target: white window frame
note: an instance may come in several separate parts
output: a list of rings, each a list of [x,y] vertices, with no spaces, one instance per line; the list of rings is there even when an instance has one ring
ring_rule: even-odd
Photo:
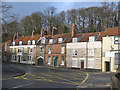
[[[33,52],[33,48],[30,48],[29,52],[32,53]],[[32,51],[31,52],[31,50],[32,50]]]
[[[28,40],[28,45],[31,45],[31,40]]]
[[[58,43],[63,43],[63,38],[59,38]]]
[[[88,49],[88,56],[94,56],[94,49]]]
[[[114,44],[116,44],[120,43],[120,36],[114,36]]]
[[[32,61],[32,55],[28,55],[28,61]]]
[[[48,49],[48,54],[51,54],[51,46],[49,46]]]
[[[12,55],[12,60],[15,60],[15,55]]]
[[[48,62],[49,66],[51,62],[51,57],[49,55],[48,57]]]
[[[14,40],[13,45],[15,45],[15,41]]]
[[[78,54],[76,49],[74,49],[73,52],[73,56],[77,56]]]
[[[19,51],[18,53],[22,53],[22,48],[19,48],[18,47]]]
[[[24,53],[27,53],[27,47],[24,48]]]
[[[115,53],[115,56],[114,65],[118,65],[119,63],[119,56],[120,54],[119,53]],[[116,56],[116,54],[117,54],[117,55]]]
[[[12,48],[12,53],[15,53],[15,48]]]
[[[89,42],[94,42],[95,40],[95,36],[89,36]]]
[[[73,58],[72,61],[72,67],[77,67],[77,58]],[[74,64],[74,62],[75,62],[75,63]]]
[[[53,39],[49,39],[49,44],[53,44]]]
[[[43,46],[40,46],[40,53],[43,53]]]
[[[19,41],[19,45],[22,45],[22,41]]]
[[[64,54],[65,52],[65,46],[62,46],[61,49],[61,54]]]
[[[64,60],[65,62],[64,58],[65,60],[64,56],[61,56],[61,65],[64,65]]]
[[[77,38],[73,38],[72,41],[73,43],[78,42],[78,38],[76,37]]]
[[[32,44],[35,45],[35,40],[34,41],[33,39]]]
[[[87,68],[94,68],[94,58],[88,58],[88,63]],[[91,63],[92,61],[92,65],[89,64]],[[90,63],[89,63],[89,62],[90,62]]]
[[[42,44],[45,44],[45,40],[47,40],[43,38],[41,41]]]

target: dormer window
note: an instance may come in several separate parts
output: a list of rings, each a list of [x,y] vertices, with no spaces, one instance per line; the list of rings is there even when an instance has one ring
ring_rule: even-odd
[[[50,39],[49,42],[49,44],[52,44],[53,43],[53,39]]]
[[[32,44],[35,45],[36,41],[34,40],[33,39]]]
[[[28,41],[28,45],[31,45],[31,41],[29,39]]]
[[[58,43],[62,43],[63,42],[63,38],[59,38]]]
[[[78,42],[78,38],[76,38],[78,37],[74,38],[73,37],[72,42]]]
[[[13,42],[13,45],[15,45],[15,42]]]
[[[22,41],[19,41],[19,45],[22,45]]]
[[[94,42],[95,40],[95,36],[89,36],[89,42]]]
[[[46,38],[44,36],[41,41],[42,44],[45,44],[46,40]]]

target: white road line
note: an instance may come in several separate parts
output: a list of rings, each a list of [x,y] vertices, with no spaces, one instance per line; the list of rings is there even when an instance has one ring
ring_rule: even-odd
[[[30,84],[35,84],[35,82],[34,82],[27,84],[14,87],[11,88],[11,89],[15,88],[19,88],[25,86],[32,85]]]

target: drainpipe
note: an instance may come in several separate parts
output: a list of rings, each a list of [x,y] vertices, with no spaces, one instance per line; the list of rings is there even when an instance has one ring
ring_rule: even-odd
[[[88,64],[87,66],[88,58],[88,42],[86,42],[86,70],[87,68]]]
[[[46,46],[47,45],[43,44],[44,50],[43,56],[44,60],[43,62],[45,66],[45,58]]]
[[[102,49],[103,45],[102,47],[103,43],[101,40],[101,71],[102,69],[102,61],[103,53]]]
[[[37,65],[38,65],[37,58],[37,44],[36,47],[36,58],[35,65]],[[36,64],[36,63],[37,63],[37,64]]]

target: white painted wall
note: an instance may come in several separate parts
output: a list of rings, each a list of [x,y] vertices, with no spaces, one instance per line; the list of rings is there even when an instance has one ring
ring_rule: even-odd
[[[86,46],[87,42],[78,42],[76,43],[67,43],[66,46],[67,49],[72,49],[70,48],[74,49],[81,48],[86,48]]]
[[[95,42],[88,42],[88,48],[101,48],[102,46],[102,45],[101,41],[97,41]]]
[[[27,47],[33,48],[31,47],[36,47],[36,45],[20,45],[22,46],[18,45],[20,46],[10,46],[10,48],[26,48],[24,47],[28,48]]]

